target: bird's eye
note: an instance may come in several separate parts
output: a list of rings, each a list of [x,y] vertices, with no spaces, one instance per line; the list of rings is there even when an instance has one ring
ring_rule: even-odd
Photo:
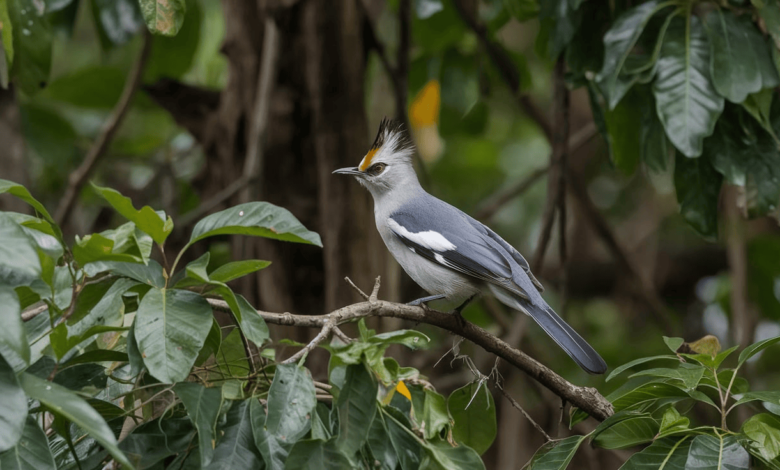
[[[373,176],[377,176],[383,172],[387,165],[383,163],[378,163],[373,165],[368,169],[368,171],[369,175]]]

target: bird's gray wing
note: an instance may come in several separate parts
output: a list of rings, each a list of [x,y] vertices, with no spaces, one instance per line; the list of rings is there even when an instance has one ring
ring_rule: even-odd
[[[387,222],[390,229],[408,248],[418,255],[453,270],[509,290],[523,298],[529,299],[528,289],[535,290],[530,282],[516,283],[517,269],[513,269],[512,256],[495,240],[472,225],[463,213],[453,207],[432,198],[405,205],[390,215]]]

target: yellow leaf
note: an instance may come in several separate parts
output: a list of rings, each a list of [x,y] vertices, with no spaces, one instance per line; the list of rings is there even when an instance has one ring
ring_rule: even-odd
[[[411,401],[411,395],[409,390],[406,386],[404,382],[400,379],[397,385],[396,389],[400,394],[404,396],[410,401]]]
[[[418,93],[412,103],[410,109],[410,123],[413,128],[420,128],[429,126],[438,123],[441,99],[440,92],[440,85],[438,81],[434,79],[429,81]]]
[[[714,358],[721,350],[721,346],[717,337],[711,335],[707,335],[691,343],[685,343],[678,349],[677,353],[690,353],[707,354]]]

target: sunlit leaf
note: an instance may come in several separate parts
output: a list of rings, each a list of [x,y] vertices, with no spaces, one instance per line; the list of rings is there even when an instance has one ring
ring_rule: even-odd
[[[759,453],[767,460],[775,460],[780,454],[780,419],[772,414],[762,413],[753,416],[743,423],[741,431],[753,441]]]
[[[606,381],[609,381],[616,376],[629,369],[637,365],[658,360],[669,360],[679,362],[680,360],[677,356],[669,355],[658,355],[660,356],[655,356],[639,358],[622,365],[616,368],[610,373],[606,379]]]
[[[154,241],[159,244],[164,243],[166,239],[173,229],[173,220],[169,217],[166,219],[160,215],[148,206],[144,206],[140,210],[136,210],[130,198],[124,196],[114,189],[101,187],[93,184],[93,189],[101,196],[116,210],[124,217],[132,222],[134,222],[139,229],[151,236]]]
[[[219,267],[209,274],[209,278],[214,281],[226,283],[230,281],[244,276],[265,268],[269,266],[272,263],[269,261],[257,260],[243,260],[241,261],[231,262]]]
[[[619,470],[686,470],[685,466],[690,446],[693,439],[689,436],[681,436],[683,437],[667,438],[657,440],[641,451],[631,456]]]
[[[741,446],[734,435],[723,436],[701,435],[695,437],[691,445],[685,465],[685,470],[708,470],[712,469],[733,470],[748,470],[749,466],[749,455],[745,449]]]
[[[184,0],[140,0],[141,12],[149,30],[153,33],[169,36],[175,36],[179,31],[182,26],[187,8],[186,4]]]

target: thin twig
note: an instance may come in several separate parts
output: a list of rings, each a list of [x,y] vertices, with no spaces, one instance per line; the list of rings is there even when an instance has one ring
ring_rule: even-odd
[[[354,283],[349,277],[345,277],[346,282],[350,284],[359,294],[364,300],[369,300],[369,296],[358,287],[354,284]]]
[[[91,147],[80,166],[69,176],[69,184],[55,213],[55,221],[61,226],[68,218],[74,206],[80,191],[92,173],[99,159],[103,156],[126,114],[129,109],[132,99],[141,82],[146,63],[151,51],[151,34],[145,29],[142,49],[130,73],[118,102],[105,124],[100,134]]]
[[[490,353],[500,357],[516,368],[523,371],[556,394],[599,420],[604,420],[614,412],[612,406],[596,389],[577,386],[567,381],[552,370],[478,326],[467,322],[463,322],[450,313],[378,300],[374,300],[379,283],[377,282],[371,296],[372,300],[343,307],[325,315],[299,315],[288,313],[257,312],[267,322],[273,324],[321,329],[329,322],[338,325],[368,317],[388,317],[404,319],[417,323],[429,324],[451,332],[476,344]],[[229,307],[223,300],[207,299],[212,308],[223,311],[229,311]]]
[[[336,324],[332,321],[326,321],[320,332],[303,348],[288,358],[281,362],[283,364],[289,364],[297,362],[300,359],[323,341],[328,338]]]
[[[492,218],[505,204],[524,193],[544,176],[549,171],[549,165],[535,170],[515,185],[504,190],[499,191],[489,197],[485,203],[475,212],[474,216],[476,219],[485,220]]]
[[[336,326],[334,326],[333,331],[332,330],[333,335],[337,337],[343,342],[346,344],[348,344],[354,341],[354,340],[345,334],[341,329]]]
[[[507,393],[505,389],[496,382],[496,386],[501,392],[504,396],[512,405],[514,407],[519,410],[528,421],[532,424],[535,429],[541,433],[548,442],[553,440],[544,430],[522,407],[522,406]]]

